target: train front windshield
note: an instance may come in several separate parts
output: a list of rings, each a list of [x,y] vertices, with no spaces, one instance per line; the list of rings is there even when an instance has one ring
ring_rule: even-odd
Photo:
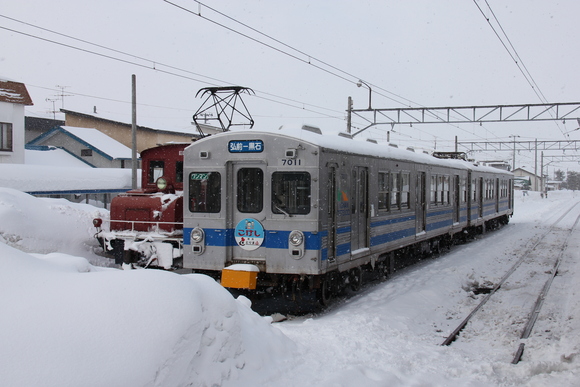
[[[189,190],[190,194],[189,201],[189,208],[190,212],[219,213],[221,209],[221,174],[217,172],[197,172],[190,174],[189,183]]]
[[[311,203],[311,178],[308,172],[273,172],[271,180],[271,210],[273,214],[296,215],[305,215],[310,213]],[[189,206],[190,212],[216,213],[221,211],[221,175],[217,172],[195,172],[190,174],[189,183]],[[235,191],[237,210],[242,213],[260,213],[264,207],[264,172],[258,168],[241,168],[237,175],[238,186]]]

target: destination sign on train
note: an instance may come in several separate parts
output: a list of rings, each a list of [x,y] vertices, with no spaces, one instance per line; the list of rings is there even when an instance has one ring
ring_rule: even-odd
[[[228,149],[230,153],[258,153],[264,151],[263,140],[231,140],[228,145]]]

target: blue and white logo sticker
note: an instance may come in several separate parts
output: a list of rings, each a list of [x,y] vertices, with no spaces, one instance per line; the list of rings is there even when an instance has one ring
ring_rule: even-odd
[[[238,245],[243,249],[249,251],[256,250],[263,244],[264,240],[264,229],[260,222],[254,219],[250,218],[245,218],[238,223],[235,229],[235,239]]]

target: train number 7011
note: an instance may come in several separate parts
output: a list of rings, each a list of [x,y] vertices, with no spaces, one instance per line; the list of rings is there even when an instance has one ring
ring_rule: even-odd
[[[282,159],[282,166],[297,166],[302,165],[301,159]]]

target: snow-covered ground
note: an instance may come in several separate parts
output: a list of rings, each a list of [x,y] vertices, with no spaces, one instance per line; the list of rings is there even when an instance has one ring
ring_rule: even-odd
[[[451,252],[400,271],[387,281],[365,287],[358,296],[337,302],[326,313],[292,318],[279,324],[253,313],[246,298],[235,299],[216,283],[203,275],[184,275],[152,270],[125,271],[106,267],[110,261],[97,255],[91,220],[105,210],[61,200],[38,199],[8,188],[0,189],[0,386],[436,386],[580,386],[580,302],[579,231],[575,229],[562,263],[519,364],[509,364],[518,345],[524,319],[535,301],[535,289],[546,281],[551,263],[544,257],[564,242],[565,231],[560,230],[546,238],[555,248],[544,247],[521,265],[522,272],[504,285],[451,347],[439,345],[484,295],[475,295],[472,289],[496,283],[527,248],[572,204],[580,200],[580,194],[552,191],[546,200],[533,193],[526,197],[516,194],[516,213],[509,225],[467,244],[454,247]],[[558,225],[563,229],[570,229],[580,211],[580,205]]]

